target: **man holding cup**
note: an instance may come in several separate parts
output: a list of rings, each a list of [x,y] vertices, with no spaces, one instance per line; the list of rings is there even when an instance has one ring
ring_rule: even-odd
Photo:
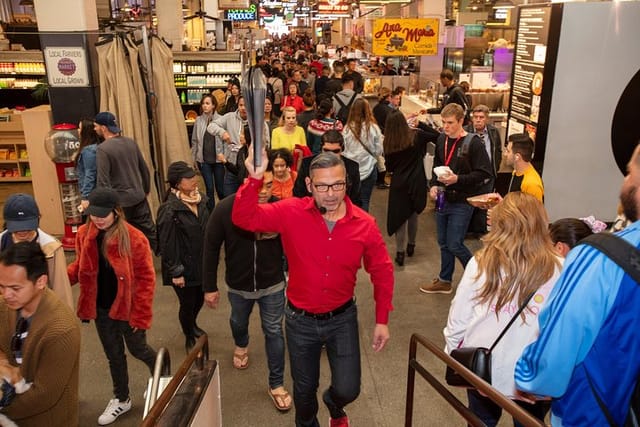
[[[438,277],[419,288],[422,293],[451,293],[452,289],[451,283],[455,265],[455,259],[458,258],[464,267],[473,255],[464,244],[464,238],[473,213],[473,208],[465,199],[482,193],[482,184],[493,176],[492,166],[482,141],[476,134],[467,133],[463,127],[465,110],[457,104],[453,103],[445,106],[441,112],[443,131],[436,143],[434,162],[434,172],[430,185],[430,197],[435,200],[438,196],[438,190],[444,188],[444,206],[440,205],[436,212],[437,238],[441,254],[441,267]],[[446,167],[445,173],[436,173]]]

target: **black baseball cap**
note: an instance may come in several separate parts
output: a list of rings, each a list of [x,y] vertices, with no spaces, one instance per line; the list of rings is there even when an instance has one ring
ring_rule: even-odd
[[[180,182],[182,178],[193,178],[196,174],[195,170],[184,161],[178,161],[169,165],[168,170],[167,176],[167,180],[172,188],[176,187],[176,185]]]
[[[85,210],[86,214],[102,218],[107,217],[109,213],[113,212],[118,205],[118,197],[116,192],[109,188],[97,188],[88,195],[89,207]]]
[[[110,132],[117,134],[122,132],[116,121],[116,117],[112,113],[107,111],[108,112],[101,112],[97,114],[94,120],[95,123],[106,126]]]
[[[34,199],[30,194],[18,193],[10,196],[5,203],[3,213],[5,223],[7,229],[10,233],[22,231],[37,230],[39,225],[40,211]]]

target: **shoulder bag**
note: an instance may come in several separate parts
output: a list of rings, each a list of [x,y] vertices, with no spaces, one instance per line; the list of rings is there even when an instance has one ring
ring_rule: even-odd
[[[451,351],[450,356],[463,365],[479,377],[491,385],[491,353],[495,347],[522,312],[529,302],[535,293],[535,291],[530,294],[493,343],[490,348],[478,347],[464,347],[455,349]],[[445,379],[448,385],[471,388],[473,387],[463,376],[459,374],[452,368],[447,366],[445,375]]]

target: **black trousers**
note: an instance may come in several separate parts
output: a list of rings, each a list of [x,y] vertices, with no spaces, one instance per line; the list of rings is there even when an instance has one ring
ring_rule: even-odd
[[[114,396],[121,401],[125,401],[129,396],[128,371],[127,362],[124,347],[125,342],[130,353],[136,358],[144,362],[147,366],[152,376],[156,357],[156,351],[149,346],[146,341],[146,330],[138,330],[133,333],[133,328],[125,321],[111,319],[108,314],[109,309],[98,308],[96,321],[95,321],[97,332],[108,360],[111,375],[113,383],[113,390]]]
[[[179,300],[179,319],[183,332],[186,337],[195,337],[194,333],[197,317],[204,303],[204,294],[201,286],[180,287],[172,286]]]
[[[142,201],[135,205],[127,207],[123,207],[126,219],[131,225],[143,232],[149,241],[152,251],[156,254],[158,254],[158,243],[155,223],[153,221],[149,205],[146,198]]]

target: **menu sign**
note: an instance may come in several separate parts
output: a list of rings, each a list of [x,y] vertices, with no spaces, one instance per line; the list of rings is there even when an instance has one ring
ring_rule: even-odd
[[[380,56],[437,55],[437,50],[439,27],[439,18],[426,18],[424,19],[375,19],[373,29],[373,51],[374,55]]]
[[[551,13],[551,7],[547,5],[537,7],[521,8],[518,27],[514,67],[511,106],[511,114],[510,133],[528,132],[534,141],[539,120],[541,97],[543,89],[546,57],[549,34],[549,25]]]
[[[508,128],[508,134],[527,133],[536,143],[535,148],[534,165],[540,172],[545,150],[558,50],[562,20],[563,6],[560,2],[551,4],[519,6],[518,11],[518,28],[516,36],[516,46],[513,67]]]

